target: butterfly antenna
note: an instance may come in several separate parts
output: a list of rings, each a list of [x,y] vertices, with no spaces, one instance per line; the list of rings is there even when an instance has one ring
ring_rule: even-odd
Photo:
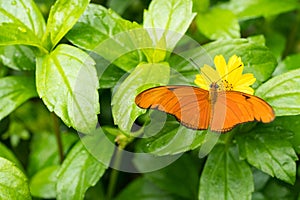
[[[216,81],[216,84],[218,82],[231,73],[237,69],[238,69],[243,66],[242,65],[241,63],[239,66],[233,69],[227,73],[225,74]]]
[[[212,84],[212,81],[208,75],[201,71],[201,72]],[[193,64],[199,68],[198,64],[191,58],[188,59],[193,63]]]

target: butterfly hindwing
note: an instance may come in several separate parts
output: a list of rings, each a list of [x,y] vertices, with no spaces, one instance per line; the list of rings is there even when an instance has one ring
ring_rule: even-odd
[[[236,91],[227,91],[225,92],[218,92],[218,99],[214,105],[214,109],[213,120],[211,125],[211,129],[215,131],[220,130],[218,131],[225,132],[231,130],[235,126],[242,123],[246,122],[255,121],[260,121],[266,123],[271,122],[275,117],[274,111],[270,105],[262,99],[258,97],[248,94]],[[220,113],[220,109],[221,111],[223,106],[225,108],[225,116],[222,122],[217,123],[216,117],[220,118],[224,113]]]

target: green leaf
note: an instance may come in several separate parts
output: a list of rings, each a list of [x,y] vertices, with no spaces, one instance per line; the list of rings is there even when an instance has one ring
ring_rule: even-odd
[[[135,3],[135,1],[133,0],[109,0],[108,3],[108,7],[115,11],[117,13],[121,15],[125,12],[128,7]]]
[[[253,171],[253,175],[255,187],[255,191],[260,191],[264,188],[268,181],[269,181],[270,177],[269,175],[257,169],[254,169]]]
[[[111,137],[111,135],[106,134],[106,131],[104,127],[95,129],[91,134],[85,135],[83,136],[85,137],[81,137],[81,141],[85,147],[88,152],[95,158],[107,167],[108,167],[111,162],[115,149],[116,146],[114,142],[115,137]]]
[[[283,74],[277,76],[269,80],[258,88],[256,91],[256,95],[260,96],[270,104],[273,108],[275,110],[276,116],[296,115],[300,115],[300,103],[299,105],[300,97],[300,69],[292,70]]]
[[[41,170],[50,166],[57,165],[58,165],[60,161],[59,154],[56,137],[54,133],[44,132],[40,132],[34,134],[30,144],[30,150],[29,161],[27,170],[29,176],[33,176],[33,175]],[[63,146],[62,145],[64,153],[68,152],[71,146],[75,143],[78,138],[76,135],[69,133],[61,133],[61,137]]]
[[[264,33],[266,41],[266,45],[273,53],[275,57],[279,60],[281,59],[284,51],[286,47],[287,39],[284,35],[274,31],[269,31],[271,32]]]
[[[297,153],[300,153],[300,115],[295,115],[297,116],[286,116],[276,117],[274,121],[270,124],[269,125],[274,127],[278,127],[280,128],[294,133],[293,137],[291,138],[290,139],[291,144],[292,142],[294,148]],[[293,122],[293,124],[291,127],[291,122]]]
[[[4,134],[2,136],[3,139],[10,139],[11,146],[13,147],[17,147],[19,144],[21,140],[27,140],[30,138],[30,134],[28,130],[25,127],[25,126],[17,121],[13,120],[12,119],[9,126],[9,130]]]
[[[284,60],[279,63],[274,72],[273,75],[274,76],[282,74],[291,70],[298,69],[300,68],[300,52],[299,54],[295,54],[287,56]]]
[[[6,46],[0,47],[0,58],[5,66],[9,67],[16,70],[31,70],[35,69],[35,55],[33,51],[30,47],[21,45],[15,45],[13,46]]]
[[[25,176],[21,170],[16,167],[13,163],[5,159],[0,157],[0,178],[1,176],[0,183],[0,192],[1,190],[0,197],[2,199],[7,199],[26,200],[30,200],[31,198],[28,184],[26,176]]]
[[[193,84],[195,77],[195,75],[199,73],[199,68],[206,64],[213,66],[212,59],[217,55],[223,54],[227,61],[231,56],[235,54],[241,57],[244,64],[244,73],[253,73],[256,79],[256,83],[255,86],[259,85],[270,77],[277,63],[276,59],[270,50],[266,47],[262,45],[252,42],[251,39],[230,39],[226,40],[222,40],[213,42],[207,44],[202,47],[195,48],[181,53],[180,56],[172,56],[169,62],[171,66],[187,78],[189,82]],[[197,63],[197,68],[195,68],[193,63],[188,62],[179,57],[188,58],[192,58],[195,63]],[[173,77],[176,79],[178,77]]]
[[[28,131],[29,131],[33,134],[37,133],[38,134],[42,132],[40,131],[53,131],[53,123],[48,123],[53,121],[53,119],[48,110],[42,101],[28,101],[14,111],[10,117],[11,120],[24,125]]]
[[[2,108],[0,111],[0,120],[11,113],[13,111],[19,106],[29,99],[33,97],[37,96],[34,83],[32,79],[33,78],[21,77],[14,76],[10,76],[8,77],[0,78],[0,104]]]
[[[43,42],[45,47],[50,50],[51,49],[58,43],[75,24],[85,10],[89,3],[89,0],[57,0],[53,6],[51,8],[47,22],[47,25],[45,34],[43,38]]]
[[[121,192],[115,199],[116,200],[162,200],[160,199],[167,200],[178,200],[183,198],[173,196],[164,191],[160,189],[149,181],[144,178],[137,178],[137,179],[133,181],[124,189]]]
[[[57,166],[52,166],[45,168],[37,173],[31,178],[30,183],[30,190],[32,195],[36,197],[43,198],[47,198],[47,199],[56,197],[56,190],[57,174],[59,169],[59,165],[55,165]]]
[[[204,12],[208,10],[210,5],[210,1],[208,0],[200,0],[202,1],[197,0],[193,0],[193,11],[198,12],[196,13],[200,12]]]
[[[247,160],[250,164],[256,167],[266,173],[270,175],[292,184],[295,182],[296,170],[296,165],[295,160],[297,160],[297,156],[294,150],[292,144],[288,140],[290,133],[272,126],[271,128],[257,128],[248,133],[238,135],[237,139],[239,148],[240,154],[242,158]]]
[[[106,190],[105,192],[104,187],[103,185],[105,185],[100,181],[94,186],[89,188],[85,194],[85,195],[84,199],[87,200],[104,200],[105,198],[105,194]]]
[[[214,8],[202,13],[198,13],[196,20],[197,27],[199,30],[201,32],[208,38],[212,40],[222,39],[235,38],[239,38],[240,36],[240,27],[238,21],[236,17],[232,12],[233,11],[218,8]]]
[[[90,186],[94,186],[99,180],[104,173],[107,167],[101,163],[90,154],[83,145],[80,140],[72,149],[67,156],[62,165],[58,173],[58,179],[56,188],[57,190],[57,200],[66,199],[79,199],[77,200],[83,199],[86,191]]]
[[[135,103],[135,97],[142,91],[151,87],[161,85],[165,85],[169,82],[170,69],[168,63],[140,63],[134,70],[119,86],[113,96],[112,103],[112,112],[115,124],[117,124],[121,130],[129,132],[136,118],[140,115],[147,111],[139,108]]]
[[[237,149],[233,147],[228,148],[223,145],[218,145],[211,151],[206,162],[200,179],[199,194],[198,200],[206,199],[204,200],[227,199],[251,199],[251,194],[254,190],[254,187],[252,173],[250,168],[246,162],[239,160]]]
[[[196,14],[192,12],[192,0],[179,1],[175,0],[162,1],[158,0],[152,0],[149,6],[149,9],[144,11],[144,16],[143,27],[147,29],[154,43],[159,43],[160,39],[166,36],[166,45],[167,49],[173,49],[176,44],[185,33],[192,21]]]
[[[78,46],[87,50],[94,50],[100,43],[116,34],[135,28],[139,28],[139,25],[126,20],[121,17],[112,10],[104,7],[100,5],[93,4],[89,4],[89,5],[74,27],[70,30],[66,37],[74,44]]]
[[[44,33],[45,28],[45,24],[44,19],[42,15],[35,4],[33,0],[1,0],[0,3],[0,45],[25,44],[35,46],[41,46],[41,39]]]
[[[277,200],[293,200],[297,199],[297,195],[300,195],[299,194],[299,183],[297,183],[292,187],[289,185],[279,181],[275,180],[271,181],[270,180],[264,189],[263,192],[266,200],[272,199]],[[298,197],[299,200],[299,196]]]
[[[4,145],[5,144],[0,143],[0,157],[4,158],[10,161],[16,165],[20,170],[24,171],[23,167],[21,163],[16,157],[11,150]]]
[[[181,125],[176,121],[169,121],[159,120],[162,118],[156,117],[158,121],[157,123],[150,124],[145,127],[143,134],[149,134],[153,135],[153,131],[162,125],[164,125],[163,130],[157,130],[158,134],[151,137],[145,139],[141,139],[138,144],[138,146],[142,151],[161,156],[166,155],[172,155],[188,151],[196,148],[200,146],[204,141],[205,135],[203,131],[198,131],[187,128]]]
[[[129,71],[137,65],[142,59],[138,49],[141,48],[138,42],[139,36],[135,34],[141,34],[145,31],[141,29],[136,30],[132,30],[140,27],[137,23],[133,23],[122,18],[114,12],[99,5],[90,4],[75,26],[69,32],[66,37],[74,44],[84,49],[93,51],[100,55],[107,60],[103,69],[104,71],[108,66],[107,61],[112,62],[125,71]],[[143,43],[145,39],[143,36]]]
[[[113,88],[118,82],[118,81],[122,79],[122,78],[126,73],[127,72],[123,70],[118,67],[117,66],[110,63],[102,57],[95,53],[90,53],[89,55],[95,60],[96,64],[96,68],[98,77],[99,77],[99,84],[100,88]]]
[[[78,131],[85,133],[89,132],[95,128],[97,123],[97,115],[99,112],[98,80],[94,64],[95,66],[94,60],[85,53],[77,48],[67,45],[59,45],[56,49],[49,54],[37,59],[36,81],[38,94],[43,100],[50,111],[54,111],[64,122],[66,125],[74,127]]]
[[[188,199],[196,199],[198,190],[198,170],[195,164],[191,157],[185,154],[176,161],[170,165],[157,171],[152,172],[145,174],[145,178],[150,181],[164,191],[171,193],[169,194],[174,194],[183,198]],[[187,185],[190,187],[179,187],[179,185]],[[184,171],[189,173],[183,173]]]
[[[262,16],[266,17],[270,16],[275,15],[293,10],[295,10],[299,5],[297,0],[287,0],[283,1],[279,0],[231,0],[230,2],[226,3],[220,5],[220,7],[228,9],[234,12],[239,18],[240,19],[246,19],[258,17]]]

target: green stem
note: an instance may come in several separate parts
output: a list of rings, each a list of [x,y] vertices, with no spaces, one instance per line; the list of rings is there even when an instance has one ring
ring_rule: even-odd
[[[117,182],[119,171],[117,170],[120,165],[122,158],[122,149],[120,148],[118,148],[116,152],[115,157],[112,168],[113,168],[110,176],[108,188],[107,197],[107,198],[105,199],[110,200],[113,198],[116,188]]]
[[[51,113],[51,114],[53,121],[53,128],[56,138],[57,145],[58,147],[58,151],[59,155],[60,163],[62,163],[64,159],[63,147],[62,143],[61,136],[59,128],[59,122],[57,116],[53,113]]]

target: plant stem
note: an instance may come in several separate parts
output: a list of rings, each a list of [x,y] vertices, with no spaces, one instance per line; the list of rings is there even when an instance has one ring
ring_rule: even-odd
[[[60,163],[62,163],[64,159],[63,147],[60,133],[59,126],[59,122],[57,116],[53,113],[51,113],[51,114],[53,121],[53,128],[56,138],[57,145],[58,147],[58,151],[59,155]]]
[[[119,171],[117,170],[120,165],[122,158],[122,150],[121,148],[117,148],[117,149],[114,160],[112,168],[113,168],[110,176],[108,188],[107,197],[107,198],[105,199],[110,200],[112,199],[115,192],[117,182]]]

